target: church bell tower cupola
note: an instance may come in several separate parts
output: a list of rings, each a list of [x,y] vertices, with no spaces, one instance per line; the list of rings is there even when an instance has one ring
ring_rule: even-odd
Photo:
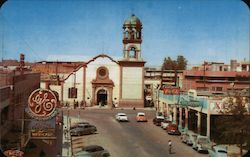
[[[134,61],[142,61],[141,54],[141,50],[142,36],[141,32],[142,28],[142,24],[138,17],[137,17],[133,14],[127,19],[126,19],[123,25],[123,48],[124,58],[125,60]]]

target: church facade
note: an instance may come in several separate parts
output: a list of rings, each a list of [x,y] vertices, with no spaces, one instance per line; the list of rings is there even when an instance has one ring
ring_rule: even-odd
[[[144,107],[144,68],[145,60],[144,62],[141,55],[142,33],[142,24],[138,17],[133,15],[124,21],[123,28],[123,55],[120,60],[116,60],[110,56],[103,54],[98,55],[87,61],[83,61],[81,65],[76,68],[71,72],[61,81],[59,85],[47,84],[41,84],[42,87],[50,89],[58,93],[59,100],[65,104],[66,102],[70,105],[76,102],[80,105],[89,106],[101,105],[111,107],[115,106],[118,107]]]

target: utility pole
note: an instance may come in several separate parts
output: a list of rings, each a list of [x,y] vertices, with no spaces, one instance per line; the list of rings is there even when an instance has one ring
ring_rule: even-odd
[[[205,77],[206,69],[206,61],[204,61],[204,68],[203,73],[204,71],[203,76],[203,81],[204,91],[206,88],[206,81]]]

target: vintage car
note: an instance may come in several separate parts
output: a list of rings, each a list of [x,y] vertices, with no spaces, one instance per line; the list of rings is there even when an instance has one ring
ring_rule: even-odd
[[[147,117],[146,119],[145,113],[141,112],[138,112],[136,117],[136,121],[139,122],[147,122]]]
[[[126,121],[127,123],[128,119],[128,118],[126,114],[124,113],[117,113],[115,117],[117,121],[121,121],[119,122]]]
[[[228,157],[227,153],[227,149],[222,147],[223,146],[212,146],[212,147],[208,149],[209,157]]]
[[[171,124],[167,126],[169,127],[166,128],[167,133],[171,135],[181,135],[181,133],[178,129],[178,126],[175,124]]]

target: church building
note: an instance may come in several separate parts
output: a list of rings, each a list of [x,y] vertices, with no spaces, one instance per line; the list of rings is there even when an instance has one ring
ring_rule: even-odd
[[[75,102],[85,106],[92,106],[99,105],[111,107],[115,106],[118,107],[144,107],[144,67],[145,61],[143,61],[141,52],[142,34],[142,24],[138,17],[133,15],[126,19],[123,25],[123,51],[121,54],[121,59],[117,60],[105,54],[98,55],[87,61],[83,61],[81,65],[72,70],[59,84],[40,84],[44,88],[49,88],[54,91],[56,91],[61,102],[71,105]]]

